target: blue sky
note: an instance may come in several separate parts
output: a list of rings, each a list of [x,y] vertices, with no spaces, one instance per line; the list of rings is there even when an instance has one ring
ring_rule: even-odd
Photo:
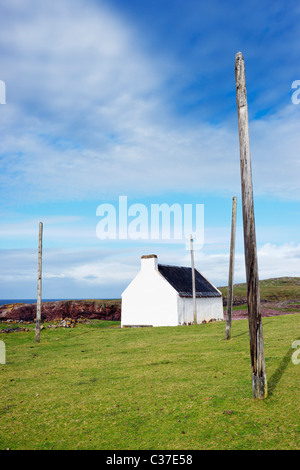
[[[44,222],[43,298],[99,298],[118,297],[139,269],[141,255],[155,252],[161,263],[190,265],[190,255],[184,243],[171,240],[100,240],[96,234],[98,206],[105,203],[118,207],[119,196],[127,196],[129,205],[142,204],[150,210],[151,204],[204,204],[204,246],[194,254],[196,267],[217,286],[227,285],[232,196],[237,196],[238,204],[235,282],[245,281],[237,119],[234,68],[235,54],[240,50],[245,58],[246,71],[259,269],[261,279],[286,275],[299,276],[300,165],[299,152],[300,105],[292,103],[292,83],[300,78],[300,7],[298,2],[268,1],[205,1],[154,0],[147,2],[136,0],[43,0],[1,2],[0,13],[0,79],[6,84],[6,104],[0,104],[0,267],[0,298],[35,298],[36,292],[38,221]]]

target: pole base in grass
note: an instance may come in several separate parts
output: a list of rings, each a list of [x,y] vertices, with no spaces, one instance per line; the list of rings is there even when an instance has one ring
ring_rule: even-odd
[[[267,382],[265,377],[259,377],[254,375],[253,374],[252,379],[253,396],[254,398],[265,399],[267,396]]]

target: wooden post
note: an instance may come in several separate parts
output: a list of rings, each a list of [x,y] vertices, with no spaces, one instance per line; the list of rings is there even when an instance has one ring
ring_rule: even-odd
[[[192,278],[192,282],[193,302],[193,310],[194,324],[197,324],[197,315],[196,298],[195,279],[194,259],[193,243],[193,239],[191,234],[190,238],[191,258]]]
[[[247,288],[248,318],[249,322],[250,344],[250,348],[252,372],[252,386],[254,398],[265,398],[267,395],[267,384],[264,353],[263,334],[261,318],[260,293],[258,273],[256,241],[254,212],[252,178],[249,134],[248,113],[244,59],[241,52],[236,53],[235,66],[236,92],[237,99],[240,157],[243,216],[244,242]]]
[[[41,221],[39,224],[39,237],[38,260],[38,269],[37,292],[37,304],[36,319],[35,338],[35,342],[38,343],[40,342],[41,319],[41,303],[42,281],[42,241],[43,225]]]
[[[232,314],[233,292],[233,287],[234,267],[235,245],[236,221],[237,199],[236,197],[233,197],[232,204],[232,213],[231,234],[230,255],[228,284],[227,301],[226,325],[225,332],[225,339],[231,339],[231,324]]]

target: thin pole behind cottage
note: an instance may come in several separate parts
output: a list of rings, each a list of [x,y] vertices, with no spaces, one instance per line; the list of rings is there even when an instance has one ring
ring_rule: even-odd
[[[195,278],[194,258],[193,242],[193,238],[191,234],[190,239],[191,258],[192,278],[192,283],[193,303],[193,312],[194,324],[197,324],[197,314],[196,297]]]
[[[245,66],[242,52],[236,53],[235,66],[236,92],[237,99],[238,119],[240,153],[241,185],[242,189],[243,222],[244,236],[244,244],[247,286],[247,292],[248,314],[250,338],[250,349],[252,372],[252,386],[254,398],[265,398],[267,395],[267,383],[265,365],[263,334],[261,316],[260,293],[257,258],[256,240],[253,195],[251,162],[249,132],[247,98],[245,72]]]
[[[232,314],[233,292],[234,265],[235,247],[236,221],[237,198],[233,196],[232,205],[232,212],[231,235],[230,253],[229,272],[228,284],[227,303],[226,324],[225,333],[225,339],[231,339],[231,326]]]
[[[35,342],[38,343],[40,342],[41,319],[41,303],[42,281],[42,243],[43,225],[41,221],[39,224],[39,237],[38,260],[38,267],[37,290],[37,304],[36,319],[35,338]]]

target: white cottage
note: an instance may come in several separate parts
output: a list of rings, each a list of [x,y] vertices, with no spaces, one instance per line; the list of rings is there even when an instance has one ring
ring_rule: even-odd
[[[122,294],[121,327],[128,326],[175,326],[184,324],[193,323],[192,269],[188,267],[173,266],[158,264],[157,255],[146,255],[141,257],[141,269]],[[224,320],[223,312],[222,293],[195,269],[195,278],[197,313],[197,323],[212,320]]]

